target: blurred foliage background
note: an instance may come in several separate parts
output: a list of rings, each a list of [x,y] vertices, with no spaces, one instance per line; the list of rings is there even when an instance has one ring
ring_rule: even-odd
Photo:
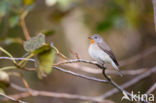
[[[25,17],[26,24],[31,38],[41,32],[46,35],[47,42],[53,42],[54,44],[62,53],[71,58],[73,57],[70,51],[71,50],[79,54],[80,58],[87,59],[91,59],[88,54],[88,47],[89,45],[88,36],[97,33],[101,34],[105,40],[110,46],[117,57],[118,61],[123,60],[139,53],[146,49],[156,45],[156,36],[154,28],[153,9],[152,0],[0,0],[0,45],[13,55],[15,57],[22,57],[26,52],[23,47],[23,41],[25,41],[21,27],[20,20],[21,15]],[[42,90],[52,91],[59,92],[64,92],[76,94],[80,94],[94,96],[98,96],[105,93],[107,90],[112,88],[111,86],[90,81],[71,76],[56,70],[53,70],[47,77],[40,80],[34,72],[24,72],[24,76],[28,82],[31,88]],[[133,64],[121,68],[121,70],[130,69],[147,68],[154,67],[156,59],[156,55],[152,54]],[[83,101],[76,100],[58,99],[46,97],[38,98],[40,97],[29,97],[24,100],[34,103],[74,103],[86,103]],[[152,85],[154,80],[154,76],[152,76],[143,81],[140,82],[131,88],[128,89],[136,91],[140,91],[143,93]],[[127,76],[123,78],[118,77],[112,78],[120,84],[133,77]],[[6,60],[0,60],[0,67],[12,65],[10,61]],[[8,94],[18,93],[10,87],[5,87],[4,91]],[[120,102],[119,98],[123,95],[121,93],[114,96],[116,98],[110,97],[109,99],[114,100],[112,101]],[[18,78],[12,77],[10,82],[15,82],[16,84],[23,85]],[[94,76],[103,78],[102,74],[100,75],[92,75]],[[3,56],[3,55],[0,51],[0,55]],[[81,71],[76,70],[77,73]]]

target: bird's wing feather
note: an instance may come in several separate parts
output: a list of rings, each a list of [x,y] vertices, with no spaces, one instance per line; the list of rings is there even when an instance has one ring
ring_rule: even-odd
[[[116,58],[108,45],[104,42],[102,43],[97,43],[98,47],[102,49],[102,50],[108,54],[118,67],[119,65],[119,64]]]

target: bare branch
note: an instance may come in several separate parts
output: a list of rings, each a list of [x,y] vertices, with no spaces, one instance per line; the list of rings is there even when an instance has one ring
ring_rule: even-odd
[[[53,65],[55,65],[55,66],[63,64],[74,63],[80,62],[87,63],[95,65],[99,65],[96,61],[92,61],[80,59],[69,59],[71,60],[67,60],[59,62]]]
[[[101,74],[102,70],[100,69],[95,69],[91,67],[83,66],[81,65],[80,67],[80,64],[77,64],[78,62],[87,63],[95,65],[99,65],[96,61],[92,61],[80,59],[69,59],[71,60],[67,60],[59,62],[53,65],[56,65],[54,66],[60,65],[69,66],[67,67],[72,67],[74,69],[79,68],[77,69],[88,73],[99,74]],[[123,66],[125,66],[131,64],[138,61],[139,60],[155,52],[156,52],[156,46],[154,46],[150,48],[134,56],[133,56],[126,60],[122,60],[120,63],[121,68]],[[146,71],[147,70],[134,70],[136,71],[130,70],[130,73],[129,71],[125,71],[126,74],[133,75],[139,74]],[[106,69],[106,73],[111,74],[117,74],[115,73],[110,70],[109,69],[108,73]]]
[[[23,60],[35,62],[35,60],[33,59],[21,58],[16,58],[4,57],[0,57],[0,59],[12,60],[11,61],[13,60],[11,59],[18,60]]]
[[[79,59],[75,59],[67,60],[67,58],[68,57],[63,56],[62,58],[66,59],[65,61],[57,62],[59,63],[54,64],[55,66],[60,65],[67,65],[68,67],[72,67],[74,69],[79,68],[77,69],[88,73],[97,74],[101,74],[102,70],[100,69],[95,69],[91,67],[83,66],[82,65],[80,66],[81,65],[76,63],[80,62],[87,63],[95,65],[99,65],[98,64],[96,61],[92,61]],[[122,66],[124,66],[135,62],[139,60],[144,57],[145,57],[150,54],[156,52],[156,46],[154,46],[146,50],[141,53],[138,54],[134,56],[129,58],[129,59],[121,61],[120,64]],[[131,70],[129,71],[123,71],[124,74],[132,75],[139,74],[145,71],[143,70],[134,70],[136,71]],[[111,74],[117,74],[116,72],[109,70],[108,73],[106,69],[106,73]],[[12,58],[6,57],[0,57],[0,59],[5,59],[12,60]],[[16,60],[22,60],[26,58],[24,58],[13,58]],[[27,59],[27,61],[31,61],[35,62],[35,60],[33,59]],[[57,51],[59,54],[61,53],[57,50]],[[70,64],[73,63],[75,64]]]
[[[150,69],[146,72],[144,72],[144,73],[140,75],[135,77],[134,79],[130,80],[127,82],[119,86],[124,89],[129,87],[133,85],[143,79],[151,75],[151,74],[156,72],[156,66]],[[104,95],[100,96],[100,98],[107,98],[119,92],[116,88],[113,89],[105,93]]]
[[[95,81],[104,83],[108,83],[108,81],[106,80],[100,79],[93,77],[86,76],[82,74],[80,74],[67,70],[64,69],[56,66],[54,66],[52,67],[63,72],[76,76],[81,78],[85,78],[86,79]]]
[[[42,91],[31,89],[30,88],[32,95],[30,95],[27,91],[26,93],[26,88],[24,88],[15,84],[12,83],[11,86],[12,87],[17,90],[20,91],[24,92],[24,93],[12,95],[11,96],[17,99],[24,98],[31,96],[42,96],[51,97],[58,98],[71,99],[84,100],[97,102],[108,103],[114,103],[113,101],[100,99],[95,97],[87,96],[79,95],[64,93],[58,93],[54,92]],[[6,99],[4,99],[0,101],[5,101],[8,99],[4,98]]]
[[[56,53],[63,59],[67,60],[68,58],[63,54],[53,45],[52,46],[54,50],[55,48]]]
[[[21,27],[22,27],[25,39],[28,40],[31,38],[28,31],[27,27],[25,23],[25,15],[24,17],[21,13],[20,19]]]
[[[9,100],[20,103],[26,103],[26,102],[16,99],[10,96],[8,96],[4,94],[1,92],[0,91],[0,95],[3,96]]]
[[[156,81],[149,89],[146,93],[147,94],[149,94],[153,92],[156,88]]]
[[[56,65],[52,67],[59,70],[60,70],[66,73],[71,74],[75,76],[76,76],[87,79],[96,81],[101,82],[108,83],[108,82],[116,88],[113,92],[116,92],[114,93],[119,92],[115,90],[117,89],[122,92],[124,92],[128,95],[131,96],[131,94],[123,89],[121,85],[121,88],[119,85],[106,75],[106,73],[105,68],[104,68],[99,64],[95,61],[92,61],[80,59],[74,59],[72,60],[67,60],[54,64]],[[56,66],[57,65],[72,63],[78,63],[76,62],[81,62],[95,65],[103,69],[103,73],[105,77],[107,80],[98,79],[93,77],[90,77],[80,74],[67,70],[64,69]],[[135,56],[129,59],[125,62],[122,63],[122,66],[127,65],[124,63],[133,63],[133,62],[138,60],[142,58],[142,56],[138,55],[136,56]],[[154,52],[155,50],[156,52],[156,47],[153,48],[148,50],[142,53],[142,54],[144,57]],[[134,82],[139,81],[139,79],[135,79],[135,81],[129,82],[123,86],[127,85],[125,86],[129,86],[131,82],[131,86]],[[143,73],[144,75],[141,74],[140,77],[141,79],[141,76],[145,77],[150,74],[148,70],[147,72]],[[147,73],[149,74],[146,74]]]
[[[153,2],[154,15],[154,20],[155,30],[156,32],[156,0],[152,0]]]
[[[71,67],[75,69],[77,69],[89,73],[96,74],[100,74],[102,73],[102,69],[95,69],[91,67],[86,66],[82,66],[82,64],[80,69],[80,65],[76,63],[79,61],[79,62],[83,62],[83,60],[86,64],[87,63],[91,62],[93,64],[95,63],[96,65],[96,61],[92,61],[79,59],[71,59],[73,60],[62,61],[53,65],[56,66],[54,65],[59,65],[63,64],[64,66]],[[148,70],[145,68],[138,68],[140,69],[130,70],[122,70],[121,72],[125,75],[137,75],[142,73]],[[12,59],[17,60],[22,60],[31,61],[35,63],[36,62],[35,59],[18,58],[3,57],[0,57],[0,59],[5,59],[13,61],[12,60]],[[106,70],[106,74],[120,75],[115,71],[113,70]],[[33,68],[26,68],[26,70],[30,71],[34,71],[37,69]],[[70,64],[73,63],[75,64]],[[69,64],[71,65],[68,65]]]

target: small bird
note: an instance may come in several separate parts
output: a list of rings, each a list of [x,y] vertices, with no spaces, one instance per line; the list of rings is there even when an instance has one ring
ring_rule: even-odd
[[[122,74],[118,68],[119,65],[116,59],[116,58],[113,53],[111,49],[104,41],[100,35],[96,34],[93,35],[89,37],[87,38],[89,38],[91,43],[89,47],[88,51],[91,57],[97,61],[100,65],[104,66],[105,63],[111,64],[114,68],[116,70],[120,73],[121,77],[122,75]]]

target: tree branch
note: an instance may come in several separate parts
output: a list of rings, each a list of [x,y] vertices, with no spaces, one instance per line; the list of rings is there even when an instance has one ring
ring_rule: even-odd
[[[75,69],[78,68],[78,70],[80,70],[88,73],[97,74],[101,74],[102,70],[100,69],[96,69],[89,67],[85,66],[81,66],[81,68],[79,68],[79,64],[70,65],[70,66],[67,64],[75,63],[84,61],[85,63],[89,62],[93,64],[95,63],[96,65],[96,61],[92,61],[79,59],[71,59],[73,60],[62,61],[53,65],[56,66],[54,65],[59,65],[63,64],[64,66],[71,67]],[[137,75],[147,71],[147,68],[138,68],[140,69],[130,70],[122,70],[121,72],[125,75]],[[14,60],[18,61],[17,60],[21,61],[19,60],[23,60],[30,61],[36,63],[35,59],[18,58],[13,58]],[[118,74],[120,73],[115,72],[117,71],[111,70],[106,70],[106,74],[120,75]],[[0,57],[0,59],[4,59],[13,61],[12,60],[12,58],[9,57]],[[33,68],[25,68],[29,71],[34,71],[37,69]]]
[[[95,69],[91,67],[83,66],[81,65],[80,67],[80,64],[74,64],[79,62],[86,63],[87,63],[95,65],[99,65],[96,61],[92,61],[80,59],[69,59],[71,60],[67,60],[59,62],[54,64],[55,66],[59,65],[63,65],[69,67],[71,67],[75,69],[78,68],[78,70],[80,70],[88,73],[97,74],[101,74],[102,70],[100,69]],[[129,59],[123,60],[120,62],[119,61],[120,67],[128,65],[138,61],[139,60],[155,52],[156,52],[156,46],[153,46],[149,48],[142,52],[137,54],[137,55],[130,57]],[[146,71],[147,70],[130,70],[130,72],[128,71],[124,71],[127,73],[125,74],[134,75],[139,74]],[[106,73],[111,74],[115,74],[117,73],[112,73],[111,69],[110,71],[109,69],[108,73],[106,69]]]
[[[130,80],[127,82],[121,85],[119,86],[124,89],[129,87],[133,85],[143,79],[151,75],[151,74],[156,72],[156,66],[153,67],[147,71],[140,75],[135,77],[134,79]],[[104,99],[109,97],[119,92],[116,88],[113,89],[105,93],[103,94],[105,95],[99,96],[99,98],[103,98]]]
[[[156,88],[156,81],[149,89],[146,93],[147,94],[149,94],[153,92]]]
[[[108,83],[108,81],[106,80],[100,79],[93,77],[86,76],[82,74],[80,74],[67,70],[64,69],[56,66],[54,66],[52,67],[65,73],[67,73],[81,78],[85,78],[86,79],[95,81],[104,83]]]
[[[21,27],[22,27],[25,39],[28,40],[31,38],[29,34],[28,30],[25,23],[25,15],[24,17],[21,13],[20,19]]]
[[[3,96],[9,100],[20,103],[28,103],[14,98],[10,96],[8,96],[4,94],[1,92],[0,91],[0,95]]]
[[[113,101],[100,99],[95,97],[87,96],[79,95],[64,93],[58,93],[54,92],[42,91],[31,89],[30,90],[32,95],[30,95],[27,91],[26,93],[26,88],[24,88],[15,84],[14,85],[12,82],[11,87],[19,91],[25,92],[23,93],[12,95],[9,96],[13,97],[17,99],[24,98],[31,96],[42,96],[51,97],[58,98],[71,99],[84,100],[97,102],[108,103],[114,103]],[[4,98],[0,100],[1,101],[5,101],[9,100],[6,98]]]
[[[53,68],[60,70],[66,73],[71,74],[75,76],[81,77],[87,79],[96,81],[101,82],[108,83],[108,82],[116,88],[113,92],[116,92],[116,89],[120,90],[119,91],[127,93],[127,95],[131,96],[131,95],[130,93],[126,91],[110,78],[106,75],[106,72],[104,68],[99,64],[95,61],[92,61],[80,59],[73,59],[71,60],[65,60],[65,61],[54,64],[55,66],[53,66]],[[56,65],[66,64],[71,63],[78,63],[76,62],[81,62],[95,65],[103,69],[103,73],[105,77],[107,80],[103,80],[92,77],[90,77],[80,74],[78,74],[74,72],[67,70],[61,68],[56,66]],[[127,64],[124,64],[128,62],[131,63],[138,60],[142,58],[142,56],[138,55],[136,56],[135,56],[129,59],[125,62],[122,63],[122,66]],[[155,50],[156,52],[156,46],[142,53],[145,57],[146,56],[154,52]],[[139,75],[145,77],[150,73],[148,72],[144,72],[146,73],[142,73],[145,75]],[[128,83],[123,86],[130,84]],[[132,81],[131,83],[133,84]]]
[[[19,60],[25,60],[29,61],[36,62],[35,59],[31,59],[23,58],[17,58],[13,57],[15,58],[5,57],[0,57],[0,59],[12,60],[11,61],[13,60],[11,59],[17,60],[21,61]]]

